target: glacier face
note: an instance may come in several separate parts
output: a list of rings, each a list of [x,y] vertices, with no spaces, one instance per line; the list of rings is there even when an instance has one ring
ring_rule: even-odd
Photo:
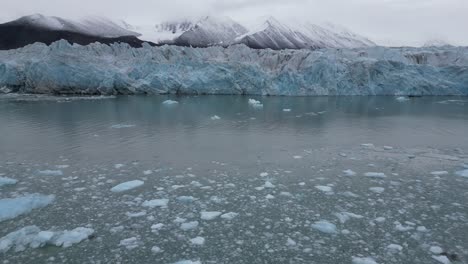
[[[87,46],[71,45],[65,41],[58,41],[49,46],[38,43],[14,50],[0,51],[0,87],[6,87],[16,92],[58,94],[234,94],[303,96],[301,95],[468,95],[468,48],[458,47],[423,48],[392,48],[376,47],[355,49],[291,50],[276,51],[251,49],[243,45],[236,45],[229,47],[192,48],[171,46],[132,48],[126,44],[105,45],[96,43]]]

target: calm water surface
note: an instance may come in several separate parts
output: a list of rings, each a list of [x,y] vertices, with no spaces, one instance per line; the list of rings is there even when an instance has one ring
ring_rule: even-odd
[[[175,97],[122,97],[102,99],[73,99],[27,96],[2,96],[0,102],[0,176],[18,180],[17,184],[0,186],[0,199],[20,197],[34,193],[56,196],[51,204],[8,220],[0,221],[0,238],[24,227],[34,225],[43,230],[69,230],[79,227],[93,228],[94,234],[89,239],[68,248],[49,246],[34,249],[26,246],[15,253],[15,246],[0,255],[2,263],[173,263],[184,260],[205,263],[354,263],[373,260],[377,263],[439,263],[448,259],[455,263],[468,263],[468,178],[455,174],[468,168],[468,98],[424,97],[401,102],[392,97],[254,97],[264,104],[261,109],[250,106],[247,97],[225,96]],[[110,192],[113,186],[132,180],[145,181],[141,187],[119,193]],[[167,206],[146,207],[145,200],[168,199]],[[201,216],[202,212],[235,213],[209,220]],[[167,99],[178,100],[178,104],[169,106],[161,103]],[[196,221],[198,225],[188,230],[182,226]],[[55,175],[40,173],[48,170],[61,172]],[[121,240],[131,239],[130,246]],[[159,229],[151,226],[161,224]]]

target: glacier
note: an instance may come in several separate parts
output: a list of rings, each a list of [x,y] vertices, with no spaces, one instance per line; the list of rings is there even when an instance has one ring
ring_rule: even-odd
[[[450,47],[398,48],[376,47],[349,49],[291,50],[251,49],[243,45],[234,45],[226,48],[220,47],[197,48],[170,46],[153,47],[144,44],[142,48],[133,48],[124,43],[107,45],[96,43],[85,46],[72,45],[65,41],[58,41],[48,46],[39,42],[19,49],[0,51],[0,86],[0,90],[19,93],[105,95],[128,94],[228,94],[302,96],[343,95],[468,95],[468,47]]]

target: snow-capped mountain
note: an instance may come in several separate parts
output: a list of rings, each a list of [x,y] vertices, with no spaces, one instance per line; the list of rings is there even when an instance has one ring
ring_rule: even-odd
[[[225,46],[242,43],[250,47],[259,49],[268,48],[279,50],[280,49],[327,48],[353,48],[360,47],[375,46],[376,44],[364,37],[358,35],[344,28],[331,24],[318,25],[304,22],[294,23],[281,22],[273,17],[269,17],[252,26],[247,27],[227,17],[205,17],[195,22],[185,20],[178,22],[168,22],[155,26],[151,36],[146,32],[142,34],[141,39],[163,44],[173,44],[185,46],[203,47],[216,45]]]
[[[111,38],[126,36],[139,36],[139,33],[124,28],[124,26],[130,26],[124,22],[118,21],[118,22],[102,17],[90,16],[77,20],[67,19],[51,16],[46,16],[39,14],[33,14],[35,15],[25,16],[11,22],[16,24],[27,25],[44,29],[56,31],[67,31],[92,36]]]
[[[236,38],[236,43],[243,43],[250,47],[255,48],[287,49],[320,48],[350,48],[375,46],[376,44],[364,37],[358,35],[342,27],[331,24],[318,25],[306,22],[290,23],[281,22],[273,17],[270,17],[265,20],[256,26],[252,27],[252,30],[245,34]]]

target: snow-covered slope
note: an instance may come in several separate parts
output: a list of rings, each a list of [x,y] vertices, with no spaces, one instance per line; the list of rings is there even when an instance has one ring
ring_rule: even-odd
[[[266,49],[260,50],[251,49],[243,45],[235,45],[228,47],[193,48],[172,46],[150,47],[147,43],[141,48],[132,48],[126,44],[91,44],[87,46],[71,45],[64,41],[58,41],[49,46],[37,43],[17,50],[0,51],[0,88],[5,87],[17,92],[68,94],[142,94],[147,93],[230,94],[289,95],[468,95],[468,48],[445,47],[439,48],[404,48],[394,49],[379,47],[355,49],[288,50],[275,51]]]
[[[344,28],[328,23],[321,26],[306,22],[299,22],[291,23],[281,22],[273,17],[269,17],[255,26],[247,33],[236,38],[236,43],[243,43],[250,47],[255,48],[288,49],[319,48],[350,48],[376,46],[375,43]]]
[[[77,20],[67,19],[50,16],[46,16],[39,14],[33,14],[35,15],[25,16],[20,18],[10,23],[18,25],[26,25],[54,31],[66,31],[78,33],[91,36],[95,36],[111,38],[126,36],[139,36],[139,33],[129,30],[123,27],[125,25],[129,25],[119,21],[115,21],[102,17],[96,17],[90,16]]]

